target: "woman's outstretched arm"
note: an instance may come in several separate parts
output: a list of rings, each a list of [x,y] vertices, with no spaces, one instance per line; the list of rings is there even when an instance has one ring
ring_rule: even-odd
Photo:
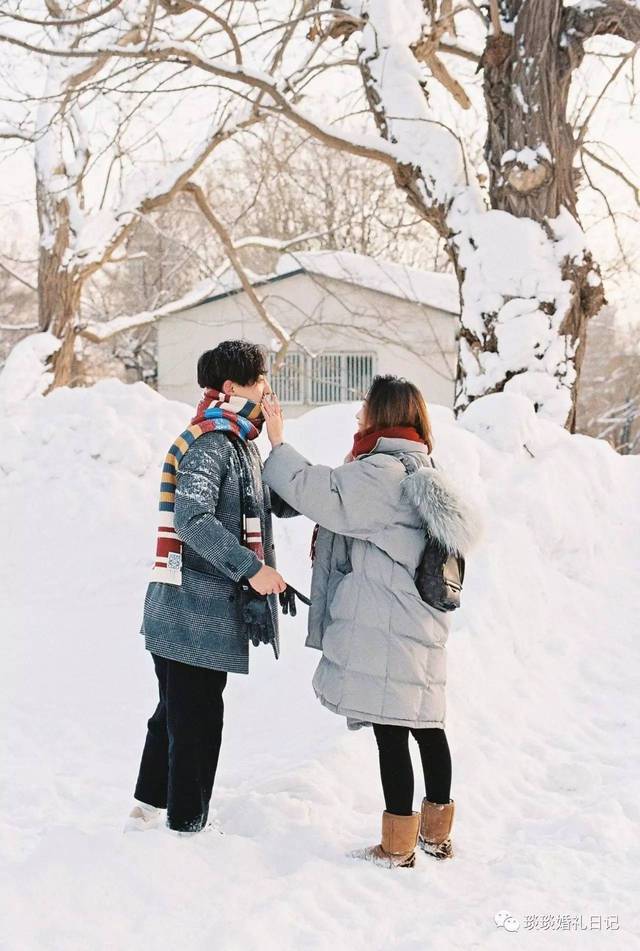
[[[386,526],[393,518],[394,508],[388,497],[389,482],[382,470],[395,463],[390,459],[362,462],[353,462],[334,468],[322,465],[313,465],[290,444],[283,442],[274,447],[265,464],[263,476],[268,486],[297,511],[331,531],[355,537],[368,538]]]
[[[288,443],[284,442],[284,422],[279,402],[273,393],[263,401],[263,410],[272,450],[265,464],[263,478],[272,490],[294,509],[333,532],[367,539],[386,526],[393,517],[393,508],[388,499],[388,481],[384,477],[383,468],[395,464],[388,459],[370,460],[366,463],[350,462],[336,468],[312,464]]]

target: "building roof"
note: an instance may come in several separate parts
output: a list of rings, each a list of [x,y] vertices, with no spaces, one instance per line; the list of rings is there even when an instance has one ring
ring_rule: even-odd
[[[340,281],[383,293],[400,299],[422,304],[453,314],[459,314],[459,296],[457,279],[453,274],[428,271],[393,263],[346,251],[320,251],[316,252],[299,252],[284,254],[278,260],[274,274],[267,276],[249,275],[254,277],[253,286],[262,286],[303,273]],[[202,283],[209,286],[209,296],[203,295],[198,301],[193,293],[189,293],[189,302],[178,309],[185,310],[241,292],[242,288],[233,269],[229,267],[215,279],[216,293],[211,293],[213,286],[207,282]]]
[[[275,272],[280,275],[290,273],[296,265],[303,272],[337,280],[429,306],[454,314],[459,314],[459,295],[457,278],[452,274],[427,271],[346,251],[322,251],[318,252],[299,252],[283,255],[278,262]]]

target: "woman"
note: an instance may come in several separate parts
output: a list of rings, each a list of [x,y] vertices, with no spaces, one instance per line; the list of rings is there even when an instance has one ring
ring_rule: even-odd
[[[333,712],[345,716],[350,729],[371,724],[376,738],[385,803],[380,844],[350,854],[389,867],[414,867],[417,841],[425,852],[439,858],[452,857],[451,832],[455,802],[450,799],[451,759],[445,732],[446,647],[451,617],[421,601],[413,579],[425,545],[425,529],[452,552],[467,553],[478,534],[475,518],[439,469],[431,466],[432,436],[426,405],[417,387],[400,377],[377,376],[357,417],[359,426],[345,464],[335,468],[311,464],[283,439],[283,418],[276,398],[264,400],[263,409],[272,450],[264,467],[264,481],[288,504],[318,523],[315,540],[307,645],[323,651],[312,685],[320,701]],[[427,792],[420,813],[413,812],[413,776],[408,741],[410,732],[419,744]]]

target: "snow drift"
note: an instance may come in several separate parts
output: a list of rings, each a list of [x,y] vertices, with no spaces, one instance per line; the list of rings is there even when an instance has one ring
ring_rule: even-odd
[[[534,915],[602,916],[616,916],[626,947],[634,934],[638,860],[638,649],[640,533],[640,459],[619,457],[605,443],[575,435],[536,417],[527,398],[506,394],[479,399],[456,424],[448,410],[434,405],[435,458],[483,512],[485,540],[468,562],[463,601],[449,641],[447,733],[453,756],[454,862],[441,864],[422,856],[414,872],[392,872],[351,862],[342,853],[377,840],[382,804],[372,732],[348,733],[344,721],[319,707],[310,684],[317,654],[303,647],[306,614],[283,620],[281,661],[265,649],[252,650],[250,677],[230,676],[226,694],[226,727],[213,805],[225,832],[176,841],[161,830],[124,837],[120,830],[130,802],[146,727],[157,698],[153,668],[137,630],[153,551],[160,463],[169,444],[191,415],[191,407],[167,401],[144,386],[105,381],[93,387],[3,403],[1,419],[0,500],[5,548],[0,564],[3,627],[2,722],[7,725],[0,844],[4,853],[2,945],[12,951],[139,949],[264,949],[491,948],[506,939],[493,918],[503,908],[532,932]],[[313,460],[339,465],[352,439],[355,404],[318,409],[287,425],[287,438]],[[310,522],[297,519],[277,524],[280,569],[296,586],[308,591]],[[535,948],[555,940],[546,931],[526,940]],[[583,928],[582,948],[603,938]],[[416,767],[416,802],[423,782]]]

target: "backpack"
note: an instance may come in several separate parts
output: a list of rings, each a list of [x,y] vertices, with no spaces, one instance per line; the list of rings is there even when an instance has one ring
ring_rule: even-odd
[[[427,530],[426,537],[426,544],[414,578],[415,584],[421,599],[435,609],[446,612],[460,608],[461,594],[465,571],[465,558],[458,553],[451,554],[441,543],[431,537]],[[401,459],[408,475],[417,470],[409,468],[404,458]],[[430,459],[432,467],[436,468],[435,463]]]

